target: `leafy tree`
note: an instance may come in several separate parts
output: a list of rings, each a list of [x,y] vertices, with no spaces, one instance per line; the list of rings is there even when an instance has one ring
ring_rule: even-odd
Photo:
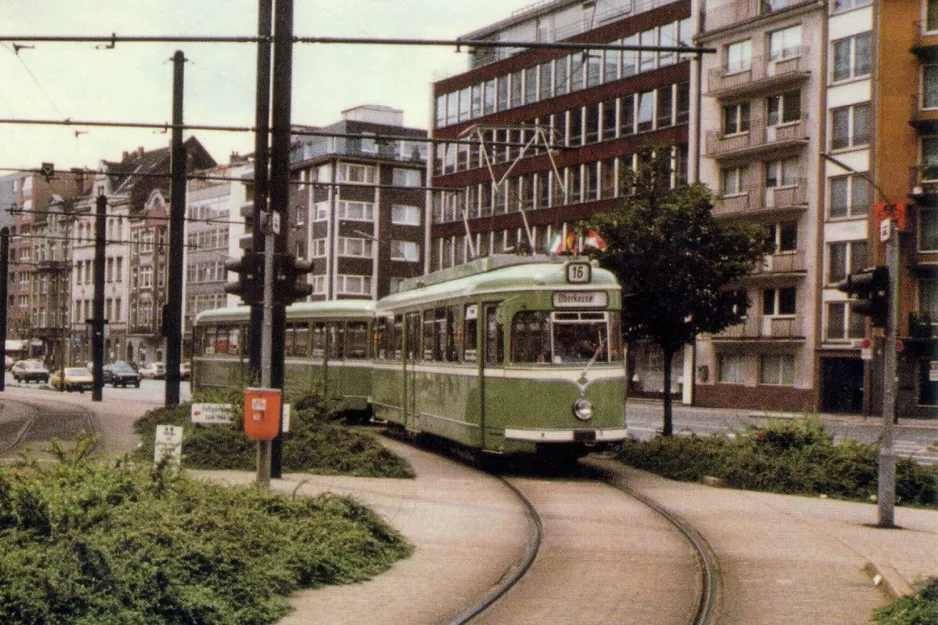
[[[701,333],[716,333],[740,321],[748,306],[747,298],[729,287],[752,271],[773,246],[763,227],[744,223],[727,223],[715,220],[711,214],[712,194],[703,184],[672,183],[671,150],[641,150],[637,171],[627,173],[626,188],[631,190],[615,211],[596,215],[589,222],[607,244],[605,251],[595,253],[600,265],[616,275],[623,289],[623,331],[625,340],[649,338],[661,348],[664,362],[664,436],[672,436],[671,369],[674,354]]]

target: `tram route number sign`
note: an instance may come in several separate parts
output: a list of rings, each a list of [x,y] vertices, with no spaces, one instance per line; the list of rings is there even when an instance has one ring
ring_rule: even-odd
[[[587,262],[568,262],[565,267],[566,281],[571,284],[588,284],[591,280],[591,265]]]
[[[165,425],[157,425],[155,434],[154,455],[154,462],[158,463],[166,459],[169,466],[176,470],[180,469],[181,463],[183,431],[183,427],[179,426]]]
[[[222,424],[233,423],[235,416],[234,406],[230,404],[193,403],[191,407],[191,422],[195,424]]]

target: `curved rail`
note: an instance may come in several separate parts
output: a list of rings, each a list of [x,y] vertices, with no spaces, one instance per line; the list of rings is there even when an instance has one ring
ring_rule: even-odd
[[[718,558],[706,539],[681,517],[647,496],[637,492],[621,482],[621,476],[605,464],[596,461],[586,460],[587,465],[603,474],[608,484],[634,498],[658,513],[676,528],[686,539],[693,549],[697,558],[701,576],[698,594],[697,609],[691,625],[711,625],[716,622],[717,610],[722,589],[722,580]]]
[[[70,404],[63,404],[56,408],[52,408],[49,403],[26,399],[5,397],[2,402],[18,404],[27,408],[31,411],[24,419],[14,436],[10,439],[0,440],[0,455],[9,454],[29,439],[40,440],[50,440],[61,435],[56,429],[61,427],[69,419],[77,418],[85,421],[82,428],[91,435],[95,435],[96,427],[93,411],[87,407]]]
[[[450,621],[444,625],[464,625],[480,614],[504,595],[522,578],[530,567],[539,551],[543,528],[541,520],[533,505],[523,494],[520,490],[503,477],[495,476],[514,493],[525,508],[529,523],[529,536],[525,550],[521,557],[497,585],[493,588],[476,603]]]

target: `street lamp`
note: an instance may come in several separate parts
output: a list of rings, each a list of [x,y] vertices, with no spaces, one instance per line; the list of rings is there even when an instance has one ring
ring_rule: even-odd
[[[879,515],[878,527],[895,528],[894,517],[895,491],[895,461],[893,425],[896,417],[897,373],[897,329],[899,314],[899,250],[896,220],[890,215],[884,218],[884,227],[880,231],[880,241],[884,243],[889,284],[888,289],[888,305],[886,325],[884,335],[883,383],[882,434],[879,451],[879,466],[877,499]],[[851,173],[862,176],[878,192],[885,203],[890,204],[888,198],[884,192],[866,172],[859,172],[844,163],[825,153],[820,153],[821,157],[843,169]]]

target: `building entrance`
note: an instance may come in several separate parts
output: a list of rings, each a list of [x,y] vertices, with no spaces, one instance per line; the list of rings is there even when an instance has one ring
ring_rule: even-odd
[[[864,375],[864,367],[863,360],[856,358],[825,358],[821,360],[822,412],[847,413],[860,413],[863,409]]]

